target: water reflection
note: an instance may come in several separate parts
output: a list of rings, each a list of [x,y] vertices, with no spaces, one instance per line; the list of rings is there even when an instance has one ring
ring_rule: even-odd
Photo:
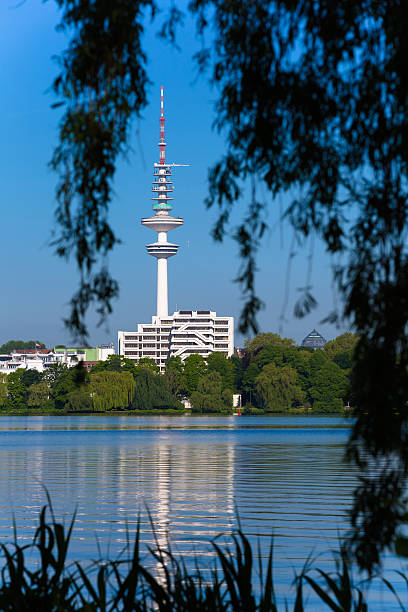
[[[259,538],[262,555],[268,555],[271,533],[275,536],[275,565],[278,582],[283,589],[292,582],[294,567],[300,569],[312,549],[323,564],[330,558],[329,549],[336,546],[339,533],[346,528],[345,516],[356,481],[355,475],[342,460],[349,422],[339,419],[321,417],[289,418],[282,417],[256,418],[167,418],[97,417],[64,417],[0,418],[0,541],[12,538],[12,514],[16,516],[20,538],[27,539],[32,537],[40,508],[45,501],[44,484],[50,493],[57,516],[69,516],[78,509],[71,557],[91,559],[97,555],[97,540],[103,552],[117,555],[134,534],[140,517],[143,543],[152,544],[153,540],[147,508],[151,514],[159,544],[165,547],[168,540],[176,550],[188,554],[211,554],[207,542],[218,533],[230,533],[237,525],[237,510],[243,530],[256,542]]]

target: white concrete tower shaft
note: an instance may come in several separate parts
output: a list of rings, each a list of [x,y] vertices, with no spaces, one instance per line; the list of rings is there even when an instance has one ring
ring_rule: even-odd
[[[173,192],[174,188],[171,181],[171,168],[180,164],[168,164],[165,160],[165,121],[163,109],[163,87],[161,87],[161,111],[160,120],[159,163],[154,163],[154,180],[152,190],[154,195],[152,199],[155,203],[153,204],[154,216],[142,219],[141,224],[157,232],[157,242],[146,245],[147,253],[157,259],[157,317],[164,318],[168,317],[168,293],[167,270],[167,258],[177,254],[178,246],[167,241],[167,232],[182,225],[184,219],[174,217],[169,214],[172,209],[171,198],[168,194]]]

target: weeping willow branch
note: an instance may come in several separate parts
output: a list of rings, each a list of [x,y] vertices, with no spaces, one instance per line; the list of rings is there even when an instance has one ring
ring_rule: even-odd
[[[74,259],[80,272],[80,284],[70,303],[70,313],[65,323],[75,336],[86,337],[85,315],[91,303],[96,302],[101,323],[112,310],[112,302],[118,295],[118,284],[110,275],[106,261],[108,254],[120,242],[109,222],[109,208],[112,202],[114,178],[118,157],[128,151],[131,120],[139,116],[146,103],[146,89],[149,82],[146,71],[146,57],[142,48],[141,40],[146,12],[154,17],[157,5],[151,0],[116,0],[112,2],[90,2],[86,0],[56,0],[63,13],[59,29],[72,36],[69,45],[58,59],[61,72],[52,85],[60,101],[55,106],[64,106],[65,110],[59,128],[59,143],[54,152],[50,165],[59,177],[56,193],[57,206],[55,214],[56,226],[52,242],[57,256]]]

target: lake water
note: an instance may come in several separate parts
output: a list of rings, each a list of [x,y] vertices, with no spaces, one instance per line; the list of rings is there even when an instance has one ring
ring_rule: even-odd
[[[98,556],[98,549],[112,557],[120,553],[141,518],[143,543],[153,543],[148,515],[150,511],[159,542],[165,545],[168,539],[175,550],[186,555],[198,554],[209,559],[212,553],[208,543],[217,533],[230,534],[240,522],[243,530],[255,543],[259,540],[262,556],[267,557],[272,534],[274,538],[275,578],[281,593],[289,592],[295,570],[299,571],[311,551],[322,569],[330,567],[332,557],[330,550],[337,547],[339,535],[347,529],[346,513],[357,477],[342,458],[350,424],[342,418],[313,416],[303,417],[128,417],[95,415],[87,417],[1,417],[0,422],[0,541],[12,540],[12,517],[17,519],[19,538],[30,540],[36,526],[39,512],[46,500],[44,485],[49,490],[57,517],[68,519],[76,509],[77,516],[70,557],[77,559],[92,559]],[[400,609],[379,582],[371,592],[372,609]],[[387,564],[390,570],[401,567],[401,562],[388,555]],[[403,585],[392,576],[393,583],[400,589]]]

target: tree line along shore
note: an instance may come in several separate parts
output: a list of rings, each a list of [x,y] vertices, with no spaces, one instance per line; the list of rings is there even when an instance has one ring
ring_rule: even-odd
[[[77,366],[69,368],[60,363],[54,364],[43,373],[30,369],[18,369],[8,375],[0,373],[0,414],[26,414],[103,413],[111,411],[130,411],[134,413],[180,413],[184,412],[229,414],[233,413],[233,394],[241,394],[242,413],[253,414],[310,412],[315,413],[340,413],[352,406],[351,383],[354,348],[358,338],[355,334],[345,333],[326,343],[323,349],[316,350],[297,346],[293,340],[273,333],[262,333],[246,341],[244,351],[229,358],[220,353],[211,353],[206,360],[200,355],[190,355],[183,363],[179,357],[170,356],[163,374],[153,360],[145,358],[136,363],[122,356],[113,355],[95,365],[89,373],[79,361]]]

